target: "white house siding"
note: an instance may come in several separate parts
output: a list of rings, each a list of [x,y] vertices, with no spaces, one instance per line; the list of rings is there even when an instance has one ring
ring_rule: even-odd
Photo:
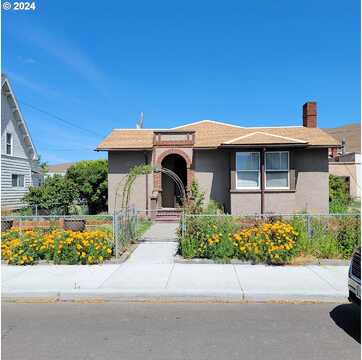
[[[31,172],[31,168],[30,161],[26,159],[11,157],[2,154],[1,158],[2,162],[1,167],[1,208],[13,209],[23,207],[24,205],[22,201],[23,196],[27,193],[29,187],[32,186]],[[24,187],[12,187],[12,174],[24,175]]]
[[[14,114],[10,105],[11,98],[6,96],[2,92],[2,99],[1,120],[1,154],[6,154],[6,133],[11,132],[13,139],[13,156],[21,158],[27,158],[30,156],[27,153],[23,138],[25,137],[20,129],[19,123]]]
[[[32,145],[26,126],[17,107],[13,96],[6,82],[2,83],[1,102],[1,208],[12,209],[23,207],[25,205],[22,201],[23,196],[27,193],[29,187],[33,185],[32,178],[32,168],[33,162],[36,158],[36,152]],[[24,187],[12,187],[12,174],[24,175]],[[12,154],[7,156],[6,152],[6,133],[12,133]]]

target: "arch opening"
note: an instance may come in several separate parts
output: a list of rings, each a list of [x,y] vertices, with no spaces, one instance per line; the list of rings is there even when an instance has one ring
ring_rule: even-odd
[[[178,207],[182,205],[182,195],[174,180],[166,174],[162,173],[161,179],[162,189],[162,208],[174,208]],[[187,165],[186,161],[183,157],[178,154],[169,154],[162,160],[161,165],[164,168],[166,168],[176,173],[181,180],[185,188],[187,188]]]

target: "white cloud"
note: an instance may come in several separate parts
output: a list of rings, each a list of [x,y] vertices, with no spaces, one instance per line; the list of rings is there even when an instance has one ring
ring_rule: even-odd
[[[56,58],[89,83],[93,88],[98,90],[103,96],[106,96],[106,87],[105,85],[107,81],[105,76],[97,67],[88,55],[81,51],[81,50],[77,45],[65,40],[59,36],[52,34],[48,31],[32,28],[33,29],[28,29],[26,33],[21,33],[21,39],[25,37],[27,42],[45,51],[52,56]]]
[[[14,82],[29,89],[42,95],[48,97],[57,97],[61,95],[60,93],[46,86],[41,84],[37,81],[38,82],[35,82],[23,76],[16,73],[10,71],[6,71],[5,73],[8,77],[10,80],[10,82]]]
[[[18,56],[18,60],[24,64],[29,65],[37,63],[37,61],[31,57],[28,57]]]

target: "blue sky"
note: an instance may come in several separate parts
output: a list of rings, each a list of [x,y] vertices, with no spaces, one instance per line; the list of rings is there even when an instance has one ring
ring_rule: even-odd
[[[331,127],[360,121],[360,17],[359,0],[344,1],[326,0],[296,2],[292,1],[160,1],[53,1],[37,0],[35,12],[2,11],[2,67],[10,79],[37,148],[43,160],[53,163],[105,157],[105,153],[97,153],[92,150],[112,128],[134,127],[140,112],[145,112],[145,127],[169,127],[204,119],[212,119],[247,126],[301,125],[301,105],[308,100],[318,101],[318,126]],[[90,132],[66,125],[58,120],[31,108],[25,104],[49,112]]]

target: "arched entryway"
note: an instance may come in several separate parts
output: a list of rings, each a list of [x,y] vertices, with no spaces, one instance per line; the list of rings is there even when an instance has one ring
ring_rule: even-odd
[[[162,172],[162,178],[161,182],[162,186],[162,208],[175,208],[181,205],[182,194],[180,192],[174,180],[168,176]],[[171,153],[162,159],[161,166],[170,170],[177,174],[183,183],[185,188],[187,188],[187,165],[186,161],[183,157],[175,153]]]

